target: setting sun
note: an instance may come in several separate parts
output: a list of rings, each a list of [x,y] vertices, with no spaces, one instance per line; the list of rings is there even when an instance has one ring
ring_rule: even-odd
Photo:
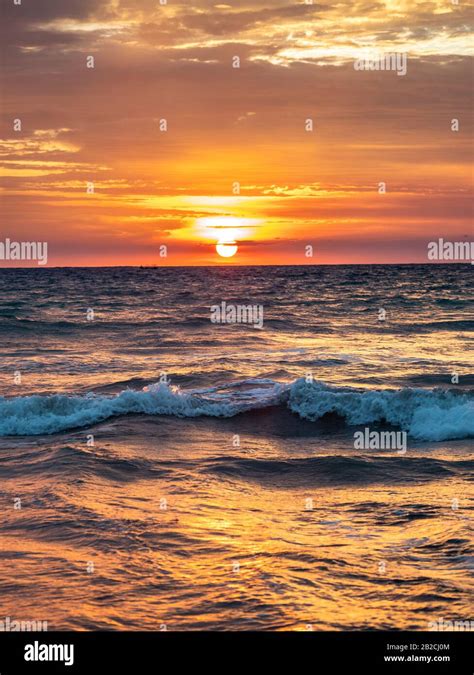
[[[238,247],[235,241],[231,239],[220,239],[216,246],[216,250],[219,255],[224,258],[233,257],[237,253]]]

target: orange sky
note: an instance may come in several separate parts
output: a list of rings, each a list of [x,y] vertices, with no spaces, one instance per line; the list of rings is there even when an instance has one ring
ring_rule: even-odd
[[[2,239],[48,242],[49,265],[295,264],[426,261],[426,242],[442,237],[453,240],[472,238],[471,211],[472,112],[469,7],[465,2],[403,0],[380,2],[354,0],[328,3],[248,0],[227,4],[146,0],[53,0],[33,3],[24,1],[21,6],[5,5],[2,42],[4,106],[1,117]],[[354,70],[354,61],[370,53],[400,52],[408,55],[407,74]],[[232,259],[219,258],[214,247],[220,238],[234,238],[240,249]],[[451,131],[453,118],[459,119],[459,132]],[[94,68],[87,68],[87,56],[94,56]],[[386,194],[379,194],[379,183],[386,183]],[[14,130],[14,120],[21,120],[21,130]],[[307,257],[307,245],[313,246],[313,257]],[[240,58],[240,68],[233,68],[234,57]],[[313,120],[313,131],[306,130],[307,120]],[[94,194],[87,193],[87,183],[93,183]],[[166,246],[166,257],[160,257],[160,246]],[[160,130],[160,120],[166,120],[167,130]]]

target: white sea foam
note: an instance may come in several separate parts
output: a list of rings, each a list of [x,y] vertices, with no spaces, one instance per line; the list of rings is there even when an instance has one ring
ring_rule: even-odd
[[[472,395],[437,389],[421,389],[407,388],[399,390],[364,390],[331,386],[318,382],[308,383],[301,378],[291,385],[288,407],[303,418],[314,421],[329,413],[335,413],[344,418],[349,425],[369,424],[383,421],[407,431],[413,438],[437,441],[452,439],[474,437],[474,401]]]
[[[112,396],[91,394],[78,396],[64,395],[42,396],[38,395],[12,398],[0,397],[0,436],[49,434],[92,425],[110,418],[128,414],[171,415],[184,418],[201,416],[230,417],[251,410],[286,404],[290,410],[305,419],[314,421],[329,413],[337,413],[349,425],[356,425],[383,422],[400,427],[416,439],[436,441],[474,437],[474,400],[472,394],[435,389],[367,390],[332,386],[319,382],[309,383],[302,379],[289,384],[279,383],[265,379],[252,379],[215,387],[185,391],[163,383],[151,385],[140,391],[128,390]]]
[[[216,387],[186,392],[164,383],[150,385],[141,391],[126,390],[117,395],[111,396],[90,394],[81,396],[59,395],[42,396],[38,395],[10,398],[0,397],[0,436],[50,434],[70,429],[88,426],[112,417],[128,414],[169,415],[180,417],[210,416],[215,417],[231,417],[241,412],[279,403],[285,387],[276,383],[269,387],[253,387],[238,391],[239,382],[220,389]],[[256,380],[247,382],[251,384],[261,384],[267,381]]]

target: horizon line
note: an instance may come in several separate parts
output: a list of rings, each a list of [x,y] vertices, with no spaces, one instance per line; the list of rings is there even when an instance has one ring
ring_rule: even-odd
[[[185,265],[142,265],[138,264],[134,265],[60,265],[52,266],[42,265],[16,266],[0,266],[0,270],[19,270],[42,269],[46,270],[59,269],[137,269],[148,269],[207,268],[211,267],[215,268],[252,267],[327,267],[372,266],[419,266],[466,265],[472,261],[438,261],[416,262],[394,262],[372,263],[340,263],[272,264],[207,264]]]

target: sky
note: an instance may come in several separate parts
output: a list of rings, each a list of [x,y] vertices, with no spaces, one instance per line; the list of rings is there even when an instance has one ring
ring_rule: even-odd
[[[259,264],[314,264],[427,262],[427,243],[440,238],[453,241],[472,239],[472,8],[466,0],[412,0],[307,2],[246,0],[222,4],[209,1],[104,0],[2,0],[2,9],[1,210],[0,240],[47,242],[49,266]],[[393,53],[406,56],[406,72],[355,69],[355,61]],[[217,242],[238,251],[230,258],[218,256]]]

